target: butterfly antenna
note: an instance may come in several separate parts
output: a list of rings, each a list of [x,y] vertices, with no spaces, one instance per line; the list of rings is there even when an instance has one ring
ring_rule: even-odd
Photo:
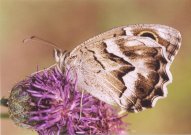
[[[31,37],[24,39],[23,42],[24,43],[26,44],[27,43],[30,41],[35,41],[40,43],[44,43],[42,44],[50,46],[62,52],[62,49],[58,48],[56,44],[53,43],[43,39],[36,36],[31,36]]]

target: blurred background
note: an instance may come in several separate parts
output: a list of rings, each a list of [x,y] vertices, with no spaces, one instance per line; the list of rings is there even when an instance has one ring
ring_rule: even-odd
[[[79,1],[65,0],[1,0],[0,5],[0,52],[1,64],[0,68],[1,78],[1,97],[3,96],[8,97],[11,89],[15,84],[23,79],[28,75],[36,71],[37,64],[42,69],[54,64],[54,60],[52,56],[52,48],[38,43],[31,42],[23,45],[22,40],[31,36],[34,35],[55,43],[59,47],[62,49],[71,50],[79,44],[91,37],[115,27],[123,25],[145,23],[154,23],[168,25],[177,29],[181,32],[183,40],[181,48],[171,67],[171,69],[174,79],[172,84],[168,85],[168,97],[162,100],[159,100],[155,108],[136,114],[131,114],[125,119],[129,124],[129,134],[191,134],[191,62],[190,58],[191,54],[191,0],[117,0],[91,0],[93,1],[84,0]],[[11,120],[7,119],[1,119],[1,131],[2,135],[36,135],[35,132],[15,126]],[[1,112],[3,113],[7,112],[7,108],[1,107]]]

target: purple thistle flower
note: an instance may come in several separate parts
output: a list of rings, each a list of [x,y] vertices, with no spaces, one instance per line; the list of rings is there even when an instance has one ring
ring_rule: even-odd
[[[11,94],[9,98],[9,105],[10,117],[14,120],[16,124],[23,127],[27,127],[35,130],[41,135],[62,135],[67,134],[71,135],[78,134],[94,134],[98,135],[105,134],[119,134],[123,131],[126,124],[121,121],[122,117],[118,117],[117,111],[107,104],[99,100],[87,93],[82,94],[82,92],[78,91],[76,85],[77,80],[73,81],[71,80],[69,71],[67,71],[65,75],[61,74],[56,68],[51,68],[53,69],[45,70],[27,78],[27,79],[19,83],[12,89]],[[82,100],[82,106],[80,105]]]

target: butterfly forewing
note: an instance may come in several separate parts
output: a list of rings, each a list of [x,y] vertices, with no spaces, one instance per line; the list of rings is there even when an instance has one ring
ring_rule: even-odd
[[[158,98],[166,96],[166,86],[172,79],[169,69],[170,65],[180,46],[181,37],[178,31],[169,27],[161,25],[135,25],[119,27],[106,32],[88,40],[76,47],[65,60],[63,65],[67,67],[64,68],[70,68],[74,77],[77,72],[78,78],[78,86],[80,90],[85,90],[101,100],[112,105],[118,105],[122,108],[124,108],[128,111],[133,112],[140,111],[144,109],[153,107]]]

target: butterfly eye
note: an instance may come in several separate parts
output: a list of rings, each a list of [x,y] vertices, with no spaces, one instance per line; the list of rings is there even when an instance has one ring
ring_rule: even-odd
[[[156,34],[152,32],[147,31],[143,31],[138,34],[138,36],[144,37],[148,37],[158,42],[158,39]]]

